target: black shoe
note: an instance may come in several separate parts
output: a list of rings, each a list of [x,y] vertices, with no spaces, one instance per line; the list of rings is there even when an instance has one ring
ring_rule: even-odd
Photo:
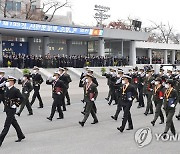
[[[52,121],[52,118],[51,117],[47,117],[48,120]]]
[[[172,132],[172,133],[175,137],[176,133],[176,132]]]
[[[165,139],[167,139],[168,136],[167,133],[163,133],[161,136]]]
[[[178,119],[176,120],[180,120],[180,116],[178,115],[174,116]]]
[[[156,125],[155,124],[155,121],[151,121],[152,126]]]
[[[85,123],[86,122],[80,122],[79,120],[79,124],[83,127]]]
[[[63,111],[66,111],[66,108],[63,108]]]
[[[151,114],[155,114],[152,112],[148,113]]]
[[[122,127],[117,127],[117,131],[118,129],[122,134],[123,130]]]
[[[84,111],[80,112],[84,115],[85,115],[85,112]]]
[[[111,116],[111,118],[117,121],[117,118],[113,116]]]
[[[105,98],[105,100],[109,101],[109,98]]]
[[[80,101],[84,103],[84,100],[82,100]]]
[[[130,127],[125,130],[133,130],[133,127]]]
[[[28,115],[31,116],[29,115],[33,115],[33,113],[29,113]]]
[[[146,116],[149,114],[145,113],[143,114]]]
[[[43,108],[43,106],[39,106],[38,108]]]
[[[15,141],[16,142],[21,142],[24,138],[25,140],[25,136],[22,137]]]
[[[64,119],[64,117],[59,117],[56,119]]]
[[[115,102],[113,105],[117,105]]]
[[[138,105],[137,108],[141,108],[142,107]]]
[[[16,113],[16,115],[20,116],[20,113]]]
[[[111,102],[109,102],[108,105],[111,105]]]
[[[158,124],[163,124],[165,122],[163,121],[162,121]]]
[[[72,105],[69,103],[67,103],[67,106]]]
[[[93,122],[90,124],[94,124],[98,123],[98,120]]]

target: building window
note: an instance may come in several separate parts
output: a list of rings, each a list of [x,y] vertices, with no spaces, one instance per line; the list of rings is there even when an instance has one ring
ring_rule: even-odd
[[[31,5],[31,10],[34,11],[36,10],[36,5]]]
[[[14,5],[13,8],[14,11],[21,11],[21,2],[14,2],[13,5]]]
[[[12,11],[13,9],[13,2],[11,1],[7,1],[6,8],[8,11]]]
[[[7,6],[6,7],[7,11],[21,11],[21,2],[7,1]]]

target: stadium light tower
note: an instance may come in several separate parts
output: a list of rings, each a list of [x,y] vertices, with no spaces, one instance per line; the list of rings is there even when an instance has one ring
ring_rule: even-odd
[[[94,9],[96,12],[94,17],[97,21],[98,23],[98,27],[99,25],[102,29],[103,27],[102,28],[103,25],[103,21],[109,18],[110,16],[111,15],[105,13],[108,12],[110,9],[110,7],[103,6],[99,5],[95,5]]]

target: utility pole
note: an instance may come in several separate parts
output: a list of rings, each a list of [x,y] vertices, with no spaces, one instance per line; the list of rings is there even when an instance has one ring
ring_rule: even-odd
[[[102,28],[103,28],[103,21],[109,18],[111,16],[105,13],[108,12],[110,9],[110,7],[103,6],[99,5],[95,5],[95,8],[94,9],[96,12],[94,17],[97,21],[99,27]]]

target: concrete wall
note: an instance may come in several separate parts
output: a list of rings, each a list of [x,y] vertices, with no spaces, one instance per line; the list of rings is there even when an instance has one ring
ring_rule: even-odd
[[[148,39],[149,35],[149,33],[134,31],[127,30],[113,29],[104,28],[104,30],[103,37],[106,38],[119,39],[130,40],[145,41]]]

